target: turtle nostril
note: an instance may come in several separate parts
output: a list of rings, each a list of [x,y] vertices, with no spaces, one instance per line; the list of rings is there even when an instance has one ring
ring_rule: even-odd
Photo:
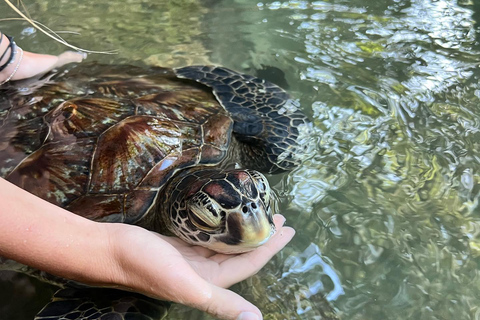
[[[249,212],[250,210],[254,210],[258,208],[257,204],[253,202],[249,202],[245,204],[242,208],[242,212],[245,214]]]

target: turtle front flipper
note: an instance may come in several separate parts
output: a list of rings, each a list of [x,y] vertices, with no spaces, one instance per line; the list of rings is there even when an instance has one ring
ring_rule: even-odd
[[[65,320],[69,319],[96,320],[102,320],[106,319],[113,320],[158,320],[162,319],[166,316],[170,303],[153,299],[139,294],[114,289],[98,288],[75,288],[69,287],[57,291],[52,299],[36,316],[34,320]]]
[[[189,66],[174,70],[178,77],[193,80],[212,88],[214,94],[223,107],[228,111],[234,121],[233,132],[236,138],[244,144],[244,148],[239,155],[242,159],[242,164],[254,169],[264,172],[275,173],[290,170],[299,165],[299,156],[304,150],[299,141],[301,127],[307,128],[309,122],[304,114],[300,109],[297,101],[292,99],[284,90],[273,83],[221,67],[211,66]]]

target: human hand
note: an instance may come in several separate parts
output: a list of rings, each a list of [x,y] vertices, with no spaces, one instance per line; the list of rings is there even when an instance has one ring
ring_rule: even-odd
[[[92,221],[74,214],[37,197],[0,178],[0,219],[0,256],[4,257],[60,277],[91,285],[114,287],[138,292],[152,297],[181,303],[201,310],[223,319],[231,320],[235,319],[248,320],[261,319],[261,313],[255,306],[231,291],[224,289],[255,274],[279,251],[291,240],[295,232],[292,228],[282,226],[285,220],[281,215],[275,215],[274,220],[277,231],[267,243],[248,253],[233,255],[218,254],[202,247],[189,245],[176,238],[166,237],[139,227],[120,223],[101,223]]]
[[[280,215],[275,215],[274,219],[277,231],[273,237],[265,244],[251,252],[234,255],[219,254],[202,247],[190,245],[177,238],[168,237],[133,226],[117,224],[110,238],[110,242],[115,263],[118,267],[111,270],[111,278],[114,285],[123,289],[139,292],[158,299],[167,300],[187,305],[199,309],[222,319],[232,320],[236,319],[247,320],[262,319],[261,312],[252,304],[234,292],[224,289],[255,274],[279,251],[291,240],[295,232],[291,227],[282,227],[286,219]]]
[[[46,73],[55,68],[58,68],[69,63],[80,62],[86,58],[86,53],[67,51],[57,56],[52,55],[38,54],[25,51],[21,62],[17,71],[11,80],[18,80],[25,79]],[[6,71],[4,75],[0,73],[0,82],[8,74]]]
[[[87,56],[87,54],[83,52],[66,51],[57,56],[58,60],[57,61],[52,67],[53,68],[57,68],[70,63],[78,63],[84,60]]]

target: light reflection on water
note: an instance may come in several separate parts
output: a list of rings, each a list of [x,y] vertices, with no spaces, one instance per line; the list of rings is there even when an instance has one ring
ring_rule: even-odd
[[[289,269],[282,274],[282,278],[294,275],[298,278],[318,267],[321,269],[317,273],[322,273],[329,277],[333,284],[333,288],[330,292],[326,292],[323,282],[319,280],[317,280],[310,284],[307,298],[320,293],[325,295],[326,300],[329,301],[336,300],[339,296],[344,294],[340,279],[333,268],[328,263],[323,260],[320,249],[313,243],[305,249],[305,251],[295,256],[290,256],[285,262],[285,266]]]
[[[261,307],[270,319],[326,319],[318,310],[325,307],[323,295],[342,319],[478,319],[480,236],[478,202],[480,187],[478,144],[480,140],[478,108],[480,95],[478,63],[479,59],[478,31],[474,21],[479,19],[478,6],[467,1],[425,0],[282,1],[264,2],[243,0],[223,2],[203,1],[127,1],[108,5],[88,0],[74,2],[34,1],[28,6],[38,19],[54,28],[82,31],[82,35],[70,38],[83,47],[99,50],[121,49],[118,56],[90,56],[103,62],[172,65],[213,62],[251,73],[270,65],[285,72],[269,80],[285,82],[313,120],[315,131],[310,158],[298,169],[286,176],[271,178],[283,199],[283,209],[288,223],[297,229],[297,236],[289,247],[256,276],[235,288]],[[51,52],[61,47],[46,41],[25,24],[1,22],[0,28],[27,40],[25,49]],[[201,314],[176,306],[168,319],[203,318]],[[88,10],[102,13],[102,22]],[[0,3],[0,12],[7,12],[6,6]]]

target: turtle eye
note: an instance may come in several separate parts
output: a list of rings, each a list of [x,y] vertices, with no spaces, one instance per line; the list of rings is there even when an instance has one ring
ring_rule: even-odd
[[[201,215],[194,214],[190,216],[191,222],[199,229],[206,231],[211,231],[215,230],[214,226],[209,225],[209,224],[207,223],[212,221],[205,222],[201,217]]]
[[[204,193],[198,193],[188,200],[187,204],[189,215],[190,221],[194,224],[196,228],[206,231],[213,231],[218,228],[221,223],[223,218],[221,212],[221,208],[218,208],[218,205],[213,201]]]

